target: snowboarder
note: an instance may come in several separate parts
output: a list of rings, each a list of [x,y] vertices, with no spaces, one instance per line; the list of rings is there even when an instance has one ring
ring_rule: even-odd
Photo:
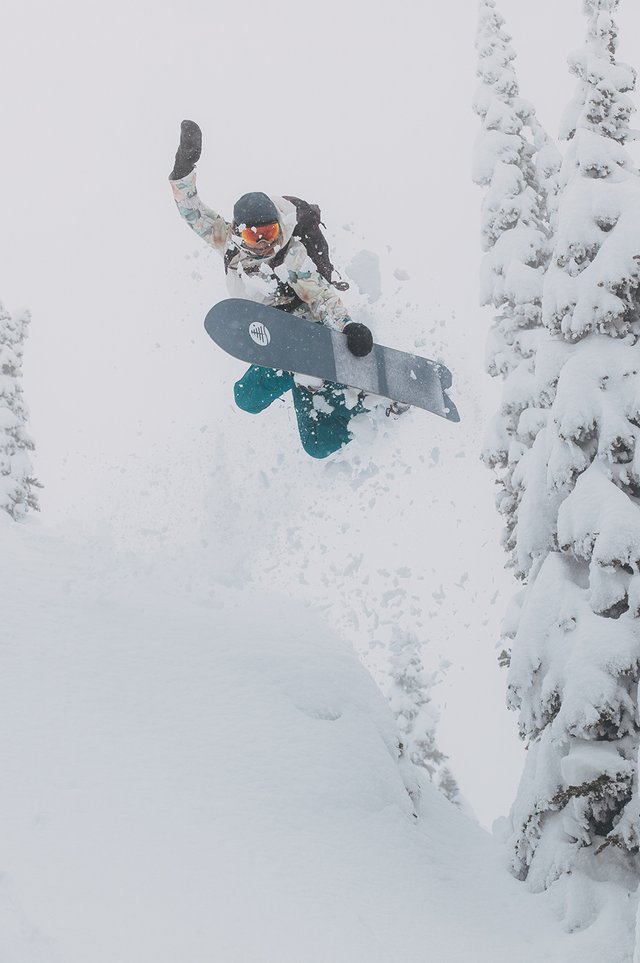
[[[298,209],[292,201],[258,192],[245,194],[235,204],[231,223],[204,205],[197,194],[195,166],[201,155],[202,133],[196,122],[184,120],[174,166],[169,178],[179,212],[193,230],[222,255],[230,294],[270,305],[344,331],[349,350],[360,358],[371,351],[373,339],[368,326],[351,320],[332,283],[321,273],[296,230],[298,222]],[[257,414],[288,391],[292,393],[300,437],[304,450],[314,458],[325,458],[351,441],[350,421],[365,410],[363,394],[344,386],[290,373],[252,365],[234,387],[235,400],[240,409]]]

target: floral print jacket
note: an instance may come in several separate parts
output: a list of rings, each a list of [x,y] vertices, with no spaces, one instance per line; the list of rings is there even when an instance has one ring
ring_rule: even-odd
[[[292,203],[281,197],[270,197],[279,212],[280,238],[274,249],[266,256],[257,256],[244,246],[241,237],[234,233],[234,227],[220,215],[202,203],[196,189],[196,174],[195,169],[190,175],[170,182],[176,204],[181,215],[194,232],[223,256],[227,275],[227,285],[231,296],[246,298],[257,302],[285,308],[342,331],[348,319],[348,314],[334,287],[320,274],[300,239],[292,236],[296,223],[296,210]],[[271,263],[285,247],[285,258],[276,267]]]

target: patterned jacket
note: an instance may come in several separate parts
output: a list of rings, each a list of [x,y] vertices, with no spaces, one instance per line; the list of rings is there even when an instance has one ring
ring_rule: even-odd
[[[296,212],[293,204],[282,197],[270,197],[279,212],[280,240],[273,252],[261,258],[245,248],[240,237],[234,233],[233,225],[201,202],[196,187],[196,170],[182,179],[170,181],[173,193],[179,212],[194,232],[223,256],[227,275],[227,286],[232,297],[240,297],[286,309],[342,331],[349,316],[335,289],[318,271],[300,239],[292,236],[296,223]],[[270,262],[276,260],[284,247],[286,254],[276,267]]]

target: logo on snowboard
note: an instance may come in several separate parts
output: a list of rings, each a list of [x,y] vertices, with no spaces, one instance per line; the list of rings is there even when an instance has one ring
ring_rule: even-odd
[[[271,337],[269,330],[263,323],[257,322],[253,322],[249,328],[249,332],[252,339],[255,343],[261,346],[265,346],[270,343]]]

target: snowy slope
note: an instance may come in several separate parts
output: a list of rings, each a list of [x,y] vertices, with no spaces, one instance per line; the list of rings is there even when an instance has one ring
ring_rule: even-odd
[[[420,963],[427,959],[443,963],[556,960],[558,932],[544,904],[507,875],[496,843],[427,785],[416,818],[396,756],[396,733],[386,703],[352,651],[306,610],[279,596],[246,595],[217,585],[200,605],[172,595],[171,585],[144,572],[134,558],[117,558],[101,544],[73,544],[29,526],[16,526],[0,516],[3,633],[0,702],[1,827],[0,956],[2,963],[171,963],[175,960],[268,963]]]
[[[523,763],[514,721],[504,707],[504,673],[497,668],[493,649],[504,604],[495,594],[506,584],[490,475],[478,461],[482,416],[496,407],[482,402],[494,389],[481,366],[487,321],[477,312],[477,193],[469,179],[468,159],[475,132],[468,106],[474,83],[474,59],[437,42],[424,57],[425,38],[434,36],[434,13],[426,6],[325,3],[323,17],[291,0],[268,7],[258,0],[218,5],[213,24],[210,0],[190,0],[179,13],[170,4],[114,0],[97,12],[78,0],[54,6],[40,0],[9,0],[5,30],[14,38],[0,67],[7,89],[20,73],[22,95],[3,104],[5,124],[22,144],[20,189],[6,193],[0,244],[0,296],[11,309],[27,302],[34,316],[25,361],[25,395],[31,410],[44,517],[117,526],[137,553],[206,538],[213,544],[207,511],[218,490],[211,471],[227,470],[231,488],[271,518],[293,483],[306,486],[287,525],[302,548],[282,550],[293,582],[263,538],[250,564],[259,586],[279,589],[326,608],[333,627],[359,624],[347,637],[361,651],[380,638],[373,616],[381,583],[386,601],[397,577],[419,615],[408,628],[452,662],[439,743],[485,826],[510,806]],[[199,120],[205,140],[198,175],[202,200],[228,216],[241,193],[255,189],[304,197],[321,205],[336,265],[353,276],[348,309],[369,311],[376,336],[395,347],[440,354],[453,369],[463,424],[446,426],[420,412],[375,450],[379,475],[361,486],[362,503],[315,464],[301,466],[289,398],[255,419],[233,407],[232,384],[243,368],[209,342],[201,324],[208,308],[226,293],[221,262],[180,222],[167,181],[182,117]],[[287,83],[274,76],[257,98],[251,51],[283,50],[287,42],[319,67]],[[472,50],[476,3],[463,0],[464,11],[441,9],[436,33],[443,39],[455,27],[455,50]],[[287,129],[315,130],[311,149],[278,143],[273,110]],[[489,743],[502,763],[489,785],[477,763]],[[374,264],[362,249],[382,257],[381,278],[370,284]],[[481,714],[485,723],[469,732],[460,719]],[[7,183],[15,177],[14,160],[0,156]],[[248,552],[254,547],[255,530],[242,518]],[[217,539],[214,556],[224,558],[231,547]],[[249,124],[258,151],[244,149]],[[378,489],[375,510],[359,516]],[[273,481],[267,502],[261,472]],[[389,600],[381,620],[395,616]],[[384,65],[371,51],[382,44]],[[234,559],[244,548],[233,538]]]
[[[108,532],[120,546],[152,561],[158,553],[191,556],[179,573],[181,591],[196,587],[205,596],[211,571],[224,581],[277,591],[321,609],[332,629],[349,641],[377,674],[385,671],[391,633],[411,634],[423,643],[425,665],[432,672],[443,658],[452,663],[446,680],[435,693],[444,707],[437,741],[483,825],[487,826],[511,804],[522,765],[522,749],[513,719],[505,707],[505,680],[494,653],[503,606],[499,593],[512,591],[512,577],[504,571],[490,474],[478,460],[483,423],[477,382],[487,382],[470,338],[446,309],[426,302],[419,274],[401,281],[395,255],[362,257],[364,237],[337,227],[338,262],[358,278],[344,297],[355,317],[368,321],[383,343],[445,359],[454,371],[455,399],[465,417],[459,426],[415,410],[395,422],[383,416],[376,426],[363,422],[358,439],[345,452],[322,463],[309,458],[300,448],[290,397],[283,398],[258,417],[242,412],[233,404],[233,383],[247,367],[218,349],[205,334],[201,320],[212,303],[226,295],[223,271],[171,211],[170,225],[191,255],[174,267],[179,295],[156,312],[149,304],[126,327],[140,337],[144,327],[147,339],[135,362],[118,346],[119,367],[110,372],[98,403],[108,405],[108,418],[92,417],[89,435],[76,436],[77,410],[62,419],[72,434],[61,441],[52,462],[41,451],[53,438],[42,423],[37,425],[39,472],[47,486],[42,494],[43,516],[50,520],[74,518],[80,525]],[[121,392],[144,384],[144,395],[121,410]],[[35,353],[43,326],[31,336],[30,351]],[[487,755],[495,774],[489,782],[484,772]],[[96,397],[83,394],[83,406],[93,407]],[[102,366],[85,362],[97,378]],[[196,264],[201,280],[190,277]],[[467,718],[483,720],[469,728]]]

